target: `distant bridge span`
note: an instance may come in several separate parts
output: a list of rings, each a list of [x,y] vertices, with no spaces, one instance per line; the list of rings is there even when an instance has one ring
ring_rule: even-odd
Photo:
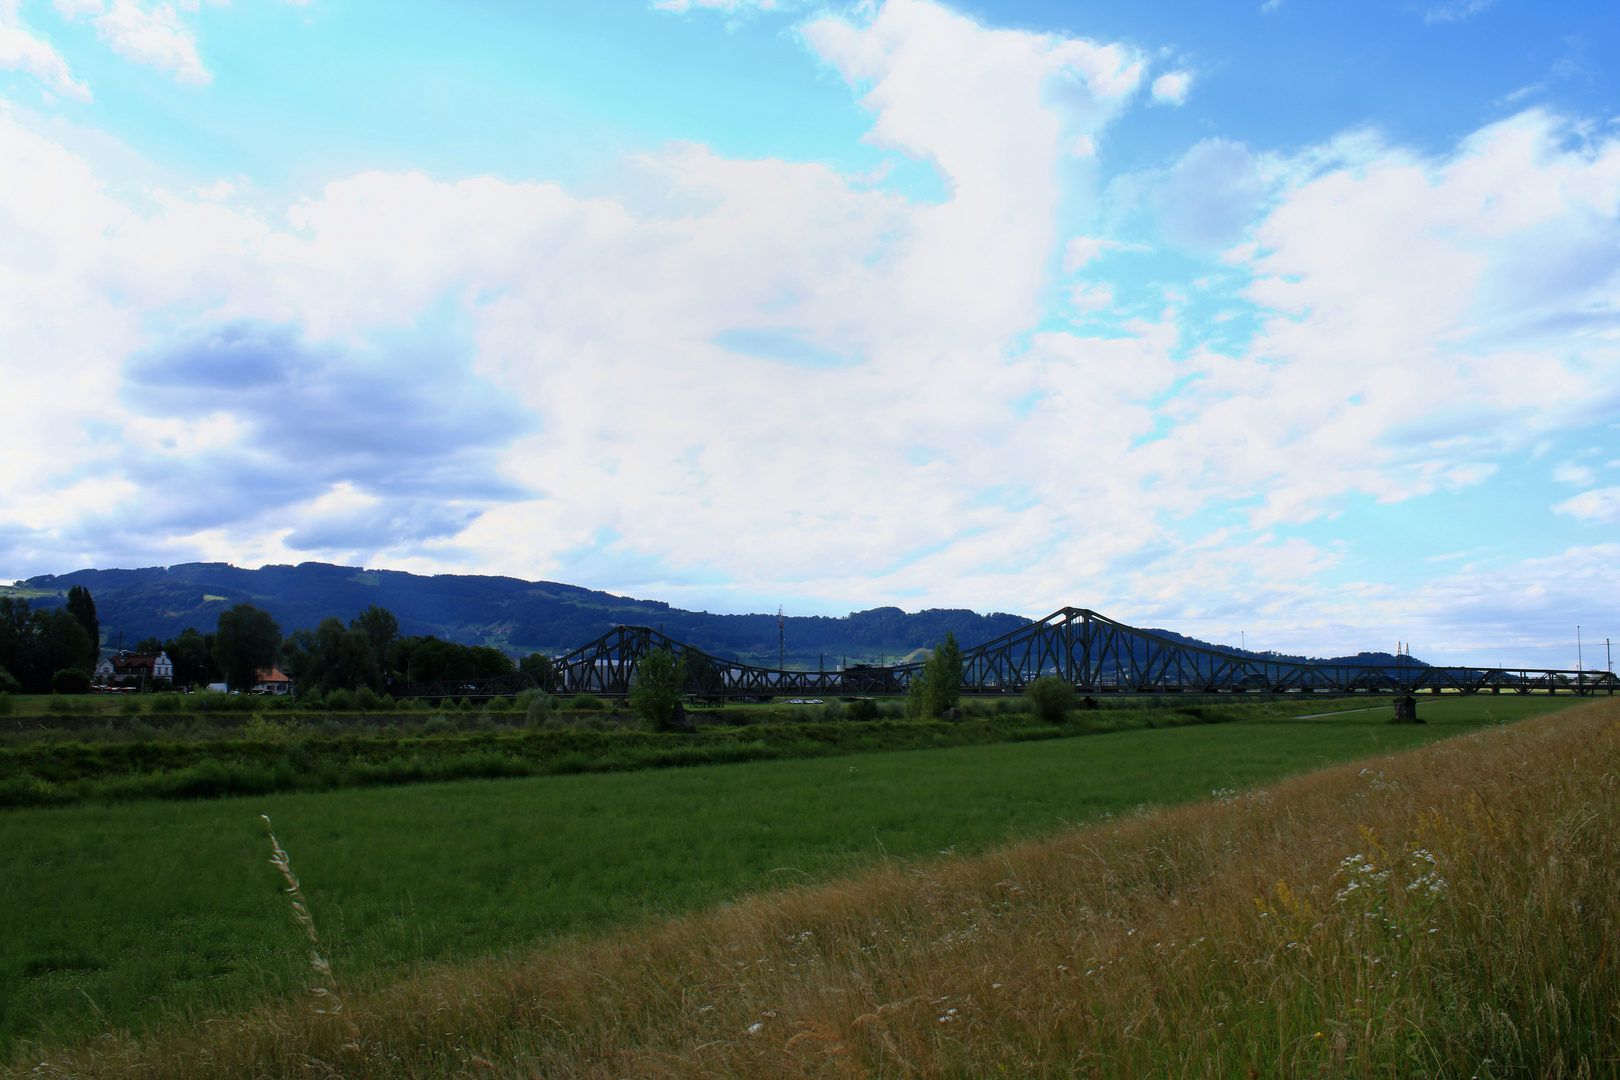
[[[1018,693],[1038,676],[1061,676],[1083,693],[1364,692],[1407,694],[1425,691],[1613,694],[1620,680],[1607,671],[1407,665],[1383,666],[1285,661],[1191,645],[1120,623],[1087,609],[1064,607],[1050,616],[963,651],[962,692],[970,694]],[[714,657],[648,627],[620,626],[554,660],[556,693],[627,694],[637,662],[653,648],[666,648],[687,659],[686,694],[715,699],[781,696],[862,696],[904,693],[924,665],[862,666],[830,671],[779,670]],[[535,683],[530,675],[418,687],[423,697],[511,695]]]

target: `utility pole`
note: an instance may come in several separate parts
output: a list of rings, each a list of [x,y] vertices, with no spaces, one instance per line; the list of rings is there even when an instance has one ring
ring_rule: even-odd
[[[1581,639],[1581,628],[1578,623],[1577,628],[1578,662],[1577,665],[1578,674],[1583,671],[1583,661]]]
[[[785,625],[783,617],[783,608],[779,604],[779,670],[785,670]]]

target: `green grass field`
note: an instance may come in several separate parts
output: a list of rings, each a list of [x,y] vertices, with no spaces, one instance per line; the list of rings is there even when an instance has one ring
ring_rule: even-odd
[[[191,802],[154,802],[16,810],[0,814],[0,898],[8,930],[0,939],[0,1055],[20,1039],[68,1043],[105,1028],[137,1027],[183,1010],[205,1014],[305,985],[304,948],[281,890],[259,813],[270,814],[300,876],[341,980],[383,979],[410,966],[531,945],[549,937],[709,905],[746,892],[837,875],[884,858],[929,859],[953,851],[964,854],[1111,813],[1206,798],[1215,788],[1246,788],[1320,766],[1396,750],[1566,706],[1572,698],[1447,697],[1420,702],[1426,726],[1387,725],[1388,706],[1316,720],[1272,719],[1047,741],[641,772],[466,782]]]

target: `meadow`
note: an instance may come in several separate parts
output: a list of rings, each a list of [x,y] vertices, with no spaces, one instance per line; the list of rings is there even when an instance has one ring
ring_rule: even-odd
[[[260,814],[269,814],[308,895],[312,912],[339,976],[349,987],[381,986],[412,971],[702,909],[752,893],[846,876],[881,863],[923,866],[1153,806],[1171,806],[1275,782],[1285,776],[1367,756],[1386,754],[1566,706],[1568,698],[1444,698],[1422,702],[1426,726],[1388,725],[1386,707],[1302,721],[1278,706],[1274,717],[1215,725],[1128,731],[1102,736],[628,773],[606,773],[217,799],[18,809],[0,814],[0,903],[9,916],[0,947],[0,1033],[8,1054],[36,1053],[27,1046],[68,1045],[97,1034],[166,1026],[297,993],[309,982],[305,943],[289,914]]]
[[[1303,711],[1300,698],[1280,695],[1126,697],[1107,699],[1107,707],[1070,713],[1057,723],[1035,717],[1021,697],[967,702],[970,723],[904,719],[903,701],[882,702],[879,719],[842,723],[843,704],[730,706],[693,712],[698,730],[688,733],[648,730],[634,715],[593,700],[598,708],[581,711],[553,710],[533,723],[500,698],[481,707],[447,702],[441,711],[294,712],[285,698],[260,714],[267,699],[219,697],[212,710],[204,700],[170,696],[170,710],[184,702],[185,712],[125,713],[142,699],[30,702],[69,711],[18,716],[0,728],[0,808],[146,799],[189,799],[510,777],[632,770],[1011,742],[1262,718],[1282,710]],[[1316,697],[1308,709],[1345,708],[1338,699]]]

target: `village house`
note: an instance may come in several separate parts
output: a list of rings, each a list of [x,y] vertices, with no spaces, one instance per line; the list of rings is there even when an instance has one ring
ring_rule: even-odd
[[[121,651],[115,656],[104,658],[97,664],[94,675],[97,681],[116,683],[135,683],[144,678],[147,682],[159,680],[173,681],[173,664],[162,650],[157,654],[137,654]]]
[[[286,674],[276,669],[259,669],[256,673],[255,682],[252,688],[252,693],[279,695],[284,695],[291,692],[291,681]]]

